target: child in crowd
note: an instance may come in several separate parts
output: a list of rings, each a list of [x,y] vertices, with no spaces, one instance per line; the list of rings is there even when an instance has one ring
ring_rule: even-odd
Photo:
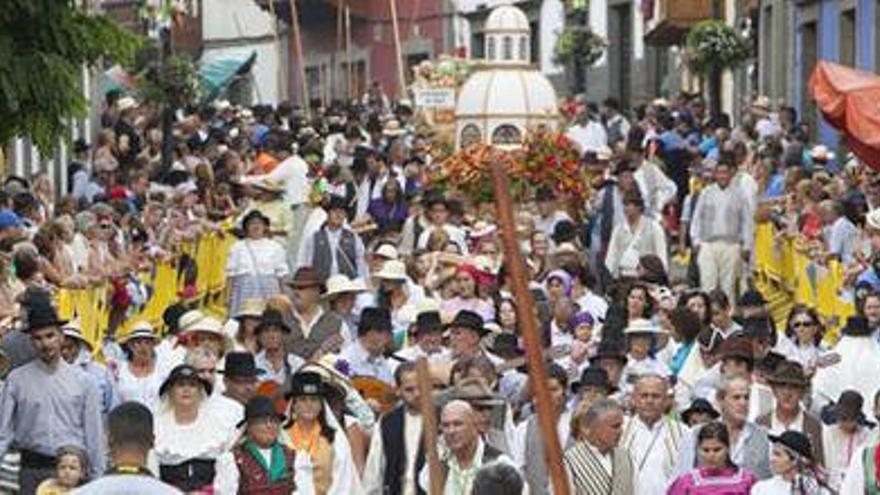
[[[87,457],[84,450],[75,446],[64,446],[59,449],[57,455],[57,460],[55,477],[47,480],[40,484],[36,493],[38,495],[59,495],[68,493],[87,482],[87,474],[89,470]]]

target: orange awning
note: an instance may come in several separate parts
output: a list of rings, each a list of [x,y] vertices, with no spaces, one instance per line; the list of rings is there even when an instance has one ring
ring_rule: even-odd
[[[810,77],[809,86],[812,95],[825,120],[843,134],[851,151],[864,163],[875,169],[880,170],[880,79],[877,75],[826,61],[819,61]]]

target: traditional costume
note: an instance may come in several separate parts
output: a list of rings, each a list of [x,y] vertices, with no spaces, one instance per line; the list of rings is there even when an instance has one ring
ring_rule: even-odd
[[[571,487],[570,492],[579,495],[634,495],[634,486],[635,472],[629,452],[620,447],[615,448],[605,455],[587,441],[583,440],[577,443],[566,451],[564,457],[564,464],[568,474],[569,483]]]
[[[679,449],[682,439],[688,434],[689,430],[685,425],[678,421],[669,417],[664,417],[649,426],[636,415],[628,420],[624,428],[620,445],[631,454],[635,471],[634,492],[639,495],[649,495],[663,490],[674,477],[676,463],[679,456]]]

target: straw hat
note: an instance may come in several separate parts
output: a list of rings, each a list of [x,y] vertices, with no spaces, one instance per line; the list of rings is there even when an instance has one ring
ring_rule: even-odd
[[[654,324],[650,320],[640,318],[632,320],[626,328],[624,334],[628,335],[637,334],[656,334],[665,333],[665,330]]]
[[[236,318],[247,317],[260,318],[265,307],[264,301],[259,299],[245,299],[242,304],[238,312],[235,316]]]
[[[90,348],[93,346],[83,335],[81,325],[79,319],[74,319],[61,326],[61,330],[64,335],[78,340]]]
[[[138,103],[134,98],[130,97],[124,97],[117,101],[117,107],[119,111],[123,111],[134,108],[138,107]]]
[[[350,280],[346,275],[338,274],[328,278],[326,282],[326,290],[324,297],[328,298],[335,295],[350,293],[358,293],[366,291],[366,287],[361,279]]]
[[[279,180],[266,178],[255,182],[250,184],[255,188],[265,191],[275,193],[280,193],[284,191],[284,184]]]
[[[399,121],[395,119],[390,119],[385,125],[382,130],[382,134],[387,137],[397,137],[405,133],[405,131],[402,127]]]
[[[398,260],[392,259],[385,262],[380,270],[373,275],[375,278],[383,280],[402,281],[408,280],[408,276],[406,272],[406,267],[404,263]]]
[[[159,337],[155,332],[151,324],[144,320],[134,323],[129,333],[119,339],[119,344],[124,345],[129,342],[136,339],[150,339],[155,341],[159,341]]]
[[[761,95],[756,97],[752,104],[752,108],[761,110],[765,111],[769,111],[771,105],[769,97],[765,95]]]
[[[380,257],[384,258],[388,260],[397,260],[399,257],[399,251],[391,244],[383,243],[375,250],[373,254]]]
[[[831,152],[828,147],[822,144],[818,144],[810,150],[810,158],[815,161],[821,161],[825,162],[833,160],[835,157],[835,153]]]
[[[596,159],[600,161],[609,161],[613,157],[613,153],[611,149],[607,145],[603,145],[596,149]]]

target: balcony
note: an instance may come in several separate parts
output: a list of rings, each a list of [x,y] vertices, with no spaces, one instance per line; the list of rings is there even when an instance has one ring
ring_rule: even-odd
[[[653,16],[646,24],[645,42],[650,45],[659,46],[669,46],[683,43],[683,39],[690,27],[700,21],[713,17],[713,0],[654,0]]]

